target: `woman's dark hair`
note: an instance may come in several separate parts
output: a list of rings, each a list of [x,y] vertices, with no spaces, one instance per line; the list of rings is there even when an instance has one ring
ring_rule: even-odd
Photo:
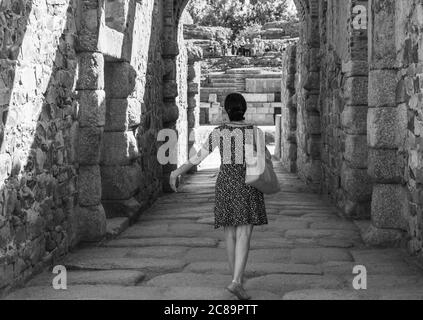
[[[245,98],[239,93],[232,93],[227,96],[225,100],[224,107],[229,117],[230,121],[240,121],[245,120],[244,116],[247,109],[247,104]]]

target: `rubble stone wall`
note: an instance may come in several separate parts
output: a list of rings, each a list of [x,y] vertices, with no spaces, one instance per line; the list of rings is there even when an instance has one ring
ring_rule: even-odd
[[[405,200],[408,207],[404,208],[402,216],[397,219],[401,221],[404,216],[407,223],[395,225],[406,230],[408,235],[407,244],[410,252],[423,258],[423,159],[422,155],[423,149],[423,97],[422,93],[423,89],[423,5],[421,1],[414,0],[405,2],[395,2],[396,30],[396,67],[398,67],[397,76],[398,83],[396,93],[396,138],[398,149],[394,162],[398,168],[395,175],[400,176],[397,180],[401,185],[401,191],[404,187],[408,192],[408,196]]]
[[[78,165],[77,148],[78,126],[78,102],[74,90],[76,79],[77,59],[74,47],[76,36],[75,15],[75,2],[67,0],[47,1],[39,1],[13,0],[0,3],[0,105],[0,291],[29,277],[33,272],[41,269],[44,264],[51,262],[68,251],[69,247],[77,241],[76,209],[78,202],[77,185]]]

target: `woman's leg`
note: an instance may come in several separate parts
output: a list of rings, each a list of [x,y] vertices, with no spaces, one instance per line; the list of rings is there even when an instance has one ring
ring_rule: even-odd
[[[231,226],[228,226],[224,228],[224,230],[226,243],[226,247],[228,258],[229,265],[231,273],[232,276],[234,276],[235,255],[236,235],[235,227]]]
[[[236,238],[235,255],[234,276],[233,280],[238,283],[242,283],[244,273],[248,257],[249,250],[250,246],[250,241],[253,228],[253,225],[244,225],[236,227]]]

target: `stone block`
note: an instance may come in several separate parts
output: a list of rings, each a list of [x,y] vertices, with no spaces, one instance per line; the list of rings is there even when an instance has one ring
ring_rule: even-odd
[[[104,59],[103,54],[96,52],[82,52],[78,54],[79,71],[78,78],[76,86],[76,90],[100,90],[104,89]]]
[[[162,120],[163,124],[173,123],[177,121],[179,117],[179,110],[178,105],[174,102],[166,102],[161,105],[162,116]]]
[[[350,77],[345,81],[344,92],[346,104],[352,106],[363,106],[368,104],[368,77]]]
[[[397,25],[395,19],[395,11],[396,1],[392,0],[373,0],[371,4],[372,21],[370,21],[371,27],[369,36],[370,38],[369,56],[370,65],[370,69],[377,69],[392,68],[395,64],[396,59],[395,36],[395,26]]]
[[[200,87],[199,83],[191,82],[189,83],[188,84],[188,94],[195,95],[199,93],[200,91]]]
[[[307,154],[311,156],[312,159],[320,159],[321,153],[321,140],[318,138],[314,137],[310,137],[307,141]]]
[[[358,169],[350,168],[345,162],[342,167],[341,176],[341,185],[348,195],[349,199],[360,202],[368,201],[371,199],[372,189],[372,184],[370,178],[367,173],[367,170],[363,169]]]
[[[368,108],[363,106],[346,106],[343,111],[341,115],[341,122],[345,133],[350,134],[366,134],[367,130],[367,113]]]
[[[78,181],[78,193],[79,205],[83,207],[92,206],[97,205],[101,203],[101,180],[100,167],[97,165],[93,166],[80,166],[79,170]]]
[[[107,101],[106,116],[106,120],[105,131],[116,131],[114,132],[122,131],[126,131],[135,128],[140,125],[143,104],[137,99],[131,98],[125,99],[111,99]]]
[[[78,157],[80,165],[97,165],[100,161],[101,150],[103,131],[103,127],[88,127],[86,128],[80,128],[78,136]]]
[[[104,134],[102,154],[101,161],[102,165],[110,166],[111,165],[128,165],[134,161],[139,155],[137,141],[133,132],[131,131],[124,132],[105,132]]]
[[[403,174],[405,169],[405,165],[398,154],[396,150],[380,149],[369,149],[369,155],[368,172],[374,182],[381,183],[401,183],[403,180]]]
[[[130,63],[126,62],[109,62],[105,64],[105,89],[107,93],[107,98],[126,98],[131,95],[134,90],[135,86],[137,73],[133,68]]]
[[[375,148],[390,148],[392,149],[397,148],[396,128],[397,126],[397,108],[385,107],[387,108],[369,108],[368,113],[367,123],[368,141],[369,146]]]
[[[317,111],[319,107],[318,102],[319,96],[317,95],[309,95],[305,102],[305,107],[306,111]]]
[[[247,103],[253,103],[260,102],[265,103],[270,102],[274,102],[274,94],[270,94],[262,93],[258,94],[248,93],[244,93],[242,94],[245,99]]]
[[[366,244],[371,246],[386,247],[392,248],[393,247],[399,246],[403,239],[406,234],[400,230],[390,229],[384,229],[378,228],[372,225],[371,224],[369,228],[363,235],[363,240]]]
[[[319,72],[307,72],[304,81],[304,88],[307,90],[319,90],[320,86],[320,77]]]
[[[408,208],[407,193],[403,186],[396,184],[377,184],[373,186],[372,205],[372,223],[376,228],[387,229],[396,229],[407,230],[407,221],[405,217],[407,216]]]
[[[371,107],[376,107],[389,106],[393,107],[396,106],[396,94],[398,82],[397,77],[397,70],[374,70],[369,73],[368,100],[368,105]]]
[[[106,217],[104,209],[101,204],[96,206],[84,207],[79,207],[77,210],[78,232],[79,237],[81,241],[91,242],[92,241],[99,241],[105,236],[106,232]]]
[[[101,168],[102,188],[102,198],[105,200],[125,200],[129,199],[135,195],[139,188],[141,181],[141,167],[136,163],[128,166],[104,166]]]
[[[174,80],[167,80],[169,81],[165,81],[163,85],[163,97],[166,99],[172,99],[177,97],[178,95],[178,85],[176,81]]]
[[[132,49],[129,45],[125,40],[125,34],[107,26],[102,25],[100,29],[99,38],[99,51],[109,58],[121,61],[129,61],[131,57],[130,54],[130,50]]]
[[[367,135],[351,135],[347,134],[345,137],[345,148],[344,157],[349,163],[350,167],[359,169],[363,169],[367,168],[368,154],[367,139]]]
[[[208,102],[211,103],[215,103],[219,102],[217,100],[217,94],[209,94]]]
[[[79,23],[77,25],[78,31],[77,44],[76,48],[79,52],[92,51],[98,51],[99,37],[99,33],[101,13],[98,2],[94,1],[85,0],[81,2],[79,13],[80,15]]]
[[[105,92],[102,90],[82,90],[78,92],[79,100],[79,124],[81,128],[88,127],[97,127],[105,125],[105,115],[106,109],[105,96]]]
[[[369,70],[368,61],[357,61],[353,60],[355,61],[342,62],[342,72],[346,74],[346,77],[364,76],[368,76]]]
[[[271,79],[273,78],[256,78],[248,79],[249,78],[245,79],[246,85],[246,92],[251,93],[272,93],[281,91],[281,79],[279,78]]]
[[[321,132],[321,128],[320,115],[316,113],[308,113],[307,120],[307,129],[309,134],[320,134]]]

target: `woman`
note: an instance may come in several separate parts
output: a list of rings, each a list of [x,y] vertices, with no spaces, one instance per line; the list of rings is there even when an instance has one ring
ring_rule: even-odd
[[[170,184],[173,190],[177,192],[176,183],[178,177],[188,172],[193,166],[201,161],[218,146],[220,150],[222,162],[215,189],[215,228],[224,227],[229,266],[233,277],[232,283],[228,285],[227,289],[241,300],[251,299],[243,287],[244,270],[247,262],[250,245],[250,240],[254,225],[263,225],[268,223],[265,208],[263,193],[251,186],[245,184],[246,167],[245,160],[245,146],[247,130],[252,133],[254,125],[244,123],[244,117],[247,107],[246,101],[242,95],[237,93],[231,93],[225,100],[225,109],[231,121],[214,129],[207,142],[195,157],[171,173],[170,178]],[[224,152],[229,144],[230,152]],[[266,150],[266,157],[271,154]],[[237,141],[239,135],[241,139]]]

